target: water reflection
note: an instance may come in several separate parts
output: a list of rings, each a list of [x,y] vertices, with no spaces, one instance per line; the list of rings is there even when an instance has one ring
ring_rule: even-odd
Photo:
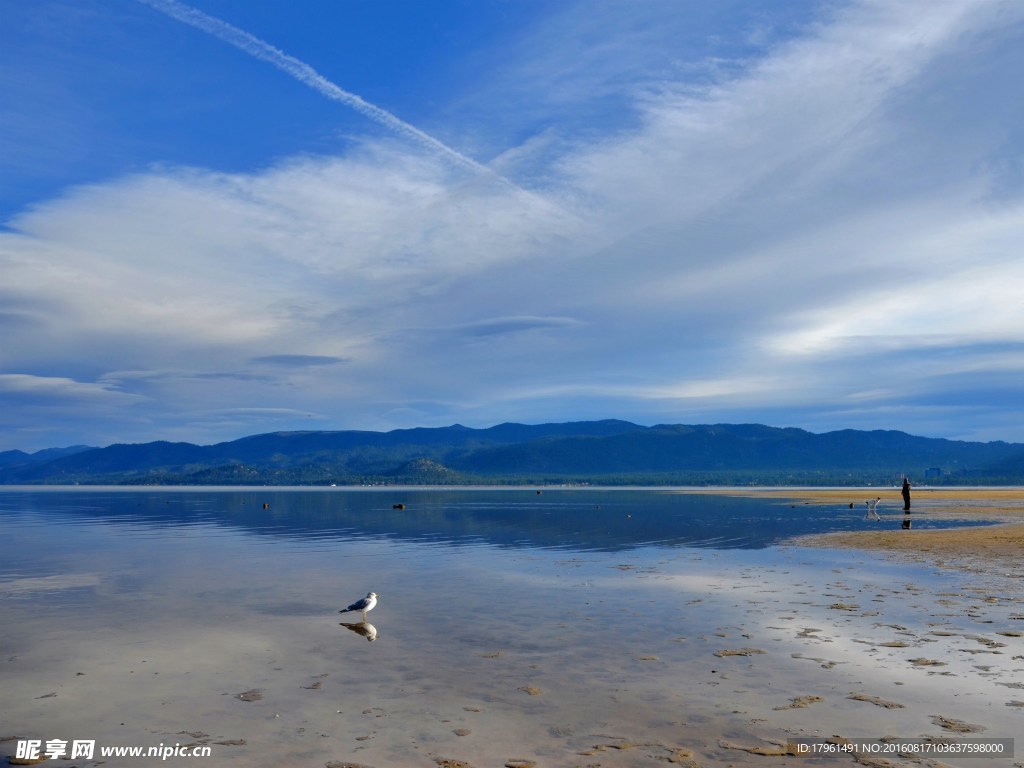
[[[934,655],[955,670],[962,698],[953,703],[939,681],[922,683],[897,663],[919,656],[935,621],[1010,629],[1013,601],[981,602],[977,575],[968,584],[865,554],[766,546],[795,532],[899,525],[902,514],[871,524],[846,502],[832,507],[642,491],[483,491],[81,490],[0,490],[0,643],[4,649],[4,729],[45,738],[81,733],[107,744],[144,744],[156,734],[205,733],[239,767],[304,764],[426,765],[445,752],[474,765],[504,764],[521,755],[539,764],[576,765],[609,730],[638,748],[621,759],[664,764],[663,743],[699,750],[702,766],[740,762],[719,750],[722,737],[750,743],[794,726],[785,701],[810,694],[879,689],[898,678],[907,716],[895,726],[916,729],[920,712],[952,712],[1004,734],[1014,711],[1000,705],[998,678],[968,672],[970,661],[951,638]],[[882,733],[893,714],[844,709],[840,704],[812,709],[807,731]],[[372,623],[338,609],[373,589],[382,595]],[[886,641],[896,623],[919,640],[860,654],[857,643]],[[717,651],[768,648],[751,659],[718,658]],[[1013,662],[991,668],[1012,682]],[[863,607],[847,613],[831,609],[834,601]],[[824,663],[823,653],[845,665],[826,672]]]
[[[646,490],[568,490],[538,494],[532,490],[434,490],[264,489],[140,490],[136,489],[16,490],[0,489],[0,514],[6,522],[17,521],[19,516],[44,515],[63,525],[111,525],[141,536],[161,536],[164,529],[191,530],[202,536],[231,531],[325,545],[369,539],[393,540],[445,547],[483,545],[505,548],[538,548],[580,551],[618,551],[651,546],[760,549],[797,534],[864,529],[862,515],[846,505],[799,505],[776,499],[740,498]],[[918,519],[916,527],[924,528],[966,524],[962,521]]]
[[[341,626],[365,638],[370,642],[374,642],[378,637],[378,630],[374,625],[364,621],[353,623],[339,622]]]

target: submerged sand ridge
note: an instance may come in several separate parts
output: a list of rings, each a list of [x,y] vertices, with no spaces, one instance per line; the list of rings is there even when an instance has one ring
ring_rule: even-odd
[[[385,541],[319,544],[208,534],[198,537],[165,531],[110,546],[91,562],[88,548],[53,562],[53,576],[87,573],[90,579],[25,576],[5,598],[0,580],[3,701],[0,705],[0,736],[94,738],[109,744],[198,744],[214,750],[202,764],[233,766],[529,766],[725,766],[834,765],[1011,767],[1024,757],[991,760],[923,759],[911,756],[803,758],[792,756],[790,739],[1008,737],[1023,732],[1024,608],[1019,581],[994,573],[984,575],[890,561],[870,551],[786,546],[757,551],[645,547],[615,553],[401,545]],[[374,641],[339,624],[338,612],[357,586],[383,595],[372,615]],[[99,760],[47,761],[53,765],[99,765]],[[0,742],[0,755],[14,754],[11,740]],[[196,758],[171,758],[168,764],[196,763]],[[108,757],[106,765],[140,764]]]

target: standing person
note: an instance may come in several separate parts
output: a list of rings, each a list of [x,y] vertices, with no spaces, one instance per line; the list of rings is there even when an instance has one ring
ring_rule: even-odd
[[[907,477],[904,477],[901,493],[904,501],[904,512],[909,513],[911,504],[910,497],[911,499],[911,485]]]

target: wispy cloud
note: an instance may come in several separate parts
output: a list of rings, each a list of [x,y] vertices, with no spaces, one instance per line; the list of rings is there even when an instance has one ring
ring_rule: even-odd
[[[257,37],[226,22],[175,0],[137,0],[171,17],[227,42],[251,56],[267,62],[330,99],[345,104],[370,119],[472,171],[490,175],[489,169],[387,111],[343,89],[325,78],[309,65],[283,52]]]
[[[488,318],[454,328],[455,332],[473,336],[490,336],[535,330],[572,328],[580,325],[579,321],[566,317],[527,317],[508,317]]]
[[[136,0],[175,19],[216,37],[258,59],[265,61],[328,98],[350,107],[371,120],[443,157],[457,165],[479,176],[496,182],[517,192],[534,205],[539,204],[547,207],[551,203],[533,195],[498,173],[394,115],[390,112],[351,93],[325,78],[309,65],[245,31],[176,0]],[[567,215],[565,211],[560,211],[561,215]]]
[[[290,368],[300,368],[335,365],[346,362],[345,358],[322,355],[280,354],[256,356],[251,360],[258,364],[265,364]]]
[[[43,404],[50,402],[58,402],[63,405],[78,405],[83,407],[103,401],[112,405],[123,405],[140,400],[138,396],[125,393],[96,382],[81,382],[65,377],[41,376],[26,374],[0,374],[0,394],[8,402],[22,405]]]

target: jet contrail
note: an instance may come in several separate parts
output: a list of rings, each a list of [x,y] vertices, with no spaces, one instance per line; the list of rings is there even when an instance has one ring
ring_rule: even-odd
[[[485,166],[462,154],[385,110],[341,88],[325,78],[310,66],[298,59],[283,52],[251,34],[228,23],[175,0],[137,0],[167,15],[225,41],[253,57],[267,62],[330,99],[343,103],[376,122],[421,144],[467,169],[489,176],[518,189],[514,184]]]

